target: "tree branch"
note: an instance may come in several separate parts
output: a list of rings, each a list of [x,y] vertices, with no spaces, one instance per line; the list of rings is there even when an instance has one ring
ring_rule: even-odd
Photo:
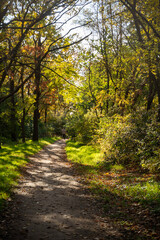
[[[15,90],[11,93],[5,96],[0,98],[0,104],[12,96],[16,93],[17,93],[20,88],[33,76],[34,72],[33,72],[22,82],[24,83],[22,83],[15,88]]]

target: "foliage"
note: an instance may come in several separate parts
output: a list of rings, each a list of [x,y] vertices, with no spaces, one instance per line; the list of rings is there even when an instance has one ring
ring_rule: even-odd
[[[160,138],[159,131],[160,127],[156,120],[156,119],[151,118],[151,114],[147,112],[143,111],[136,112],[132,114],[127,115],[124,117],[117,115],[112,116],[114,117],[105,117],[101,119],[99,134],[100,138],[98,138],[99,144],[100,142],[101,149],[104,154],[104,158],[106,162],[109,162],[133,166],[141,168],[148,169],[155,172],[160,170],[159,151]]]
[[[54,128],[53,125],[48,123],[48,124],[43,123],[45,122],[39,121],[39,137],[42,138],[47,137],[51,137],[55,135],[56,133]]]
[[[87,113],[85,113],[77,111],[73,112],[67,116],[66,131],[67,129],[68,136],[74,139],[83,143],[87,143],[93,140],[96,129],[98,122],[98,120],[94,110],[88,110]]]
[[[65,24],[83,9],[83,5],[75,1],[60,0],[56,2],[50,0],[47,6],[45,1],[13,1],[1,3],[0,20],[0,50],[1,54],[0,65],[0,142],[11,140],[18,141],[21,137],[24,143],[26,138],[32,138],[36,141],[39,137],[58,135],[62,135],[62,128],[65,128],[69,137],[86,144],[95,143],[100,148],[106,163],[118,164],[156,172],[160,171],[160,152],[159,148],[160,140],[159,128],[160,116],[160,65],[159,4],[158,0],[150,1],[127,1],[123,0],[113,1],[105,1],[99,0],[91,1],[89,7],[84,8],[84,14],[81,23],[96,36],[87,38],[87,49],[76,40],[77,34],[70,35],[74,27],[65,34],[60,31]],[[68,17],[63,21],[66,12]]]
[[[50,127],[51,125],[54,130],[54,134],[59,135],[57,136],[61,136],[62,134],[62,129],[64,128],[65,124],[65,120],[63,114],[61,116],[61,114],[57,116],[57,115],[52,116],[51,120],[50,121]]]
[[[82,8],[74,1],[69,1],[61,0],[56,2],[50,0],[47,5],[45,1],[27,2],[29,1],[12,1],[1,4],[0,21],[0,49],[1,53],[0,64],[0,100],[2,115],[2,119],[0,119],[0,126],[1,138],[10,138],[16,142],[21,136],[24,143],[26,137],[32,138],[37,140],[39,136],[43,136],[49,134],[46,132],[53,132],[52,126],[47,125],[47,116],[51,111],[55,111],[63,103],[62,90],[67,91],[70,81],[65,79],[71,78],[72,83],[77,74],[76,74],[72,57],[74,50],[69,48],[77,41],[71,35],[69,30],[65,35],[61,34],[59,30],[67,23],[64,19],[60,20],[66,12],[72,15],[71,20],[77,13],[72,8]],[[3,126],[7,126],[8,131],[4,131]],[[8,121],[5,120],[5,116],[8,116]],[[57,16],[55,10],[59,9]],[[32,131],[29,130],[31,125]],[[43,120],[45,124],[43,126]]]

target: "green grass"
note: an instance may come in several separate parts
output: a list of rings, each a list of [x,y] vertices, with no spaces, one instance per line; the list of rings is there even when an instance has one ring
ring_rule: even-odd
[[[86,181],[90,184],[90,188],[96,193],[105,197],[105,193],[107,192],[107,198],[109,192],[117,196],[134,201],[138,202],[141,204],[146,204],[152,206],[152,210],[153,209],[160,211],[160,182],[155,178],[156,176],[152,174],[147,174],[133,171],[129,171],[121,165],[107,165],[103,163],[103,159],[100,151],[91,146],[85,146],[74,142],[68,141],[66,149],[68,159],[73,163],[80,173],[84,176]]]
[[[125,194],[128,195],[136,200],[141,201],[139,202],[143,203],[147,202],[151,204],[155,202],[155,203],[158,202],[160,207],[160,185],[159,183],[154,181],[150,182],[146,181],[148,182],[133,184],[133,185],[131,184],[127,186],[126,185]]]
[[[96,171],[99,169],[99,165],[101,161],[102,157],[99,149],[96,149],[92,146],[87,145],[87,146],[81,144],[77,142],[68,141],[67,143],[66,150],[68,159],[73,163],[77,165],[76,166],[79,170],[81,172],[86,174],[98,172]]]
[[[26,141],[26,143],[21,143],[17,144],[13,143],[2,145],[2,149],[0,149],[0,209],[2,208],[5,201],[6,200],[10,197],[11,193],[13,187],[17,185],[18,179],[20,177],[21,173],[21,167],[25,166],[28,161],[29,161],[27,157],[32,155],[38,152],[46,145],[52,143],[58,139],[57,137],[52,137],[54,138],[49,138],[41,139],[37,142],[34,142],[30,140]]]

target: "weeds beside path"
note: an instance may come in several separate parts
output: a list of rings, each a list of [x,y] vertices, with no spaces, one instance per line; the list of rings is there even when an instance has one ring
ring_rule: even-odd
[[[128,170],[120,165],[104,165],[99,151],[90,146],[85,146],[75,142],[69,141],[66,148],[67,154],[69,159],[72,163],[74,168],[75,168],[80,180],[86,183],[88,187],[102,203],[105,213],[117,227],[123,235],[123,239],[160,239],[160,184],[158,175],[154,174],[148,174],[136,171],[132,169]]]

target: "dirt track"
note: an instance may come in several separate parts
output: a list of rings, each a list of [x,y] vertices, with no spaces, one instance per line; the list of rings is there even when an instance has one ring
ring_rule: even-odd
[[[78,182],[73,170],[66,158],[65,149],[64,151],[65,143],[63,139],[48,146],[33,157],[31,159],[30,163],[25,171],[18,188],[16,189],[14,198],[9,210],[8,215],[2,224],[0,237],[4,240],[15,240],[40,240],[44,239],[53,240],[83,240],[81,239],[95,240],[124,239],[115,227],[113,227],[107,218],[103,217],[94,199],[85,188],[85,187]]]

